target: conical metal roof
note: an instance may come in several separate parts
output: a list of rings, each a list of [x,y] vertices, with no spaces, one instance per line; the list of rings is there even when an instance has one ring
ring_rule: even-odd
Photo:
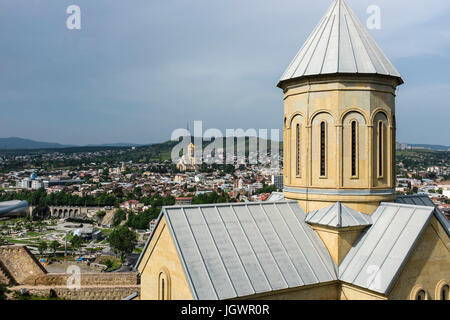
[[[359,212],[343,205],[339,202],[336,202],[333,206],[317,210],[310,213],[306,217],[305,221],[309,223],[339,228],[340,227],[368,226],[372,224],[370,216]]]
[[[308,76],[332,74],[376,74],[395,77],[399,79],[399,84],[403,83],[401,76],[351,9],[344,0],[334,0],[331,6],[307,40],[281,78],[278,87],[283,81]]]

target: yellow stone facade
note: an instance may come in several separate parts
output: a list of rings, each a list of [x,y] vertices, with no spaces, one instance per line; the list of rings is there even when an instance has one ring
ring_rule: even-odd
[[[308,212],[329,206],[338,201],[358,211],[369,214],[373,213],[381,201],[393,201],[395,197],[395,96],[398,80],[392,77],[352,75],[340,75],[303,78],[281,83],[284,94],[284,167],[285,195],[287,199],[298,200],[304,210]],[[324,136],[322,133],[324,124]]]
[[[440,294],[442,286],[446,285],[450,286],[450,239],[442,226],[433,216],[430,223],[424,231],[412,254],[405,265],[400,275],[397,279],[389,295],[389,299],[396,300],[415,300],[419,290],[424,290],[427,300],[442,300]],[[446,300],[449,300],[448,291]]]
[[[160,221],[144,254],[138,267],[138,271],[141,276],[141,285],[140,300],[192,300],[193,298],[180,260],[173,240],[166,222],[164,216]],[[161,292],[162,279],[166,280],[164,286],[165,286],[164,293]]]
[[[352,247],[354,243],[361,233],[366,226],[350,227],[343,228],[341,227],[337,228],[325,226],[313,225],[313,229],[316,231],[328,250],[333,260],[338,267]]]

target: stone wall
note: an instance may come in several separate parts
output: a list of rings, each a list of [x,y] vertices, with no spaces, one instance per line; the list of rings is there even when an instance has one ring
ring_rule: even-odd
[[[7,269],[2,263],[0,260],[0,283],[7,284],[7,285],[14,284],[14,280],[10,274]]]
[[[114,273],[82,273],[80,276],[80,286],[130,286],[139,285],[139,278],[138,273],[134,272],[126,273]],[[73,275],[74,274],[70,274],[48,273],[49,274],[40,275],[36,277],[32,277],[23,282],[24,285],[30,286],[65,286]]]
[[[23,283],[27,278],[32,277],[43,275],[47,273],[45,269],[38,261],[30,251],[24,246],[0,246],[0,260],[13,279],[17,283]]]
[[[28,293],[32,295],[49,297],[53,293],[59,298],[67,300],[122,300],[135,292],[140,293],[140,286],[127,286],[123,287],[113,286],[110,287],[82,287],[79,289],[70,289],[66,287],[17,287],[12,290],[19,290],[22,288],[26,289]]]

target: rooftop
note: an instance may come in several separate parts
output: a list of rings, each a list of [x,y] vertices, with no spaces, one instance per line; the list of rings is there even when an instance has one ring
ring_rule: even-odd
[[[314,30],[280,79],[278,86],[284,81],[308,76],[336,74],[375,74],[394,77],[398,79],[400,85],[403,83],[400,73],[396,69],[352,10],[344,0],[334,0],[331,6]]]
[[[370,216],[359,212],[348,207],[337,201],[335,204],[329,207],[314,211],[309,213],[306,218],[305,221],[309,223],[333,227],[343,227],[366,226],[371,225],[372,223]]]

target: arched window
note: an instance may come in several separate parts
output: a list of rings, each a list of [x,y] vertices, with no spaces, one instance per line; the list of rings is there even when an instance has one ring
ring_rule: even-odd
[[[158,282],[158,296],[159,300],[170,300],[170,279],[168,275],[167,271],[162,271],[159,273]]]
[[[418,291],[416,295],[416,300],[426,300],[426,292],[422,289]]]
[[[323,120],[320,125],[320,176],[325,177],[326,175],[326,124]]]
[[[351,122],[351,157],[352,165],[351,167],[352,177],[356,177],[357,176],[358,156],[357,157],[358,152],[357,147],[358,149],[358,142],[357,144],[358,139],[357,132],[358,127],[357,126],[357,120],[356,122],[355,120]]]
[[[299,176],[300,176],[300,165],[301,161],[300,159],[301,155],[300,152],[301,148],[300,131],[300,126],[298,123],[296,126],[296,175]]]
[[[378,125],[378,176],[379,178],[383,177],[384,167],[383,161],[384,157],[384,148],[383,144],[384,140],[384,131],[383,122],[379,120]]]
[[[449,285],[443,285],[440,292],[440,300],[448,300],[449,298],[449,292],[450,290]]]

